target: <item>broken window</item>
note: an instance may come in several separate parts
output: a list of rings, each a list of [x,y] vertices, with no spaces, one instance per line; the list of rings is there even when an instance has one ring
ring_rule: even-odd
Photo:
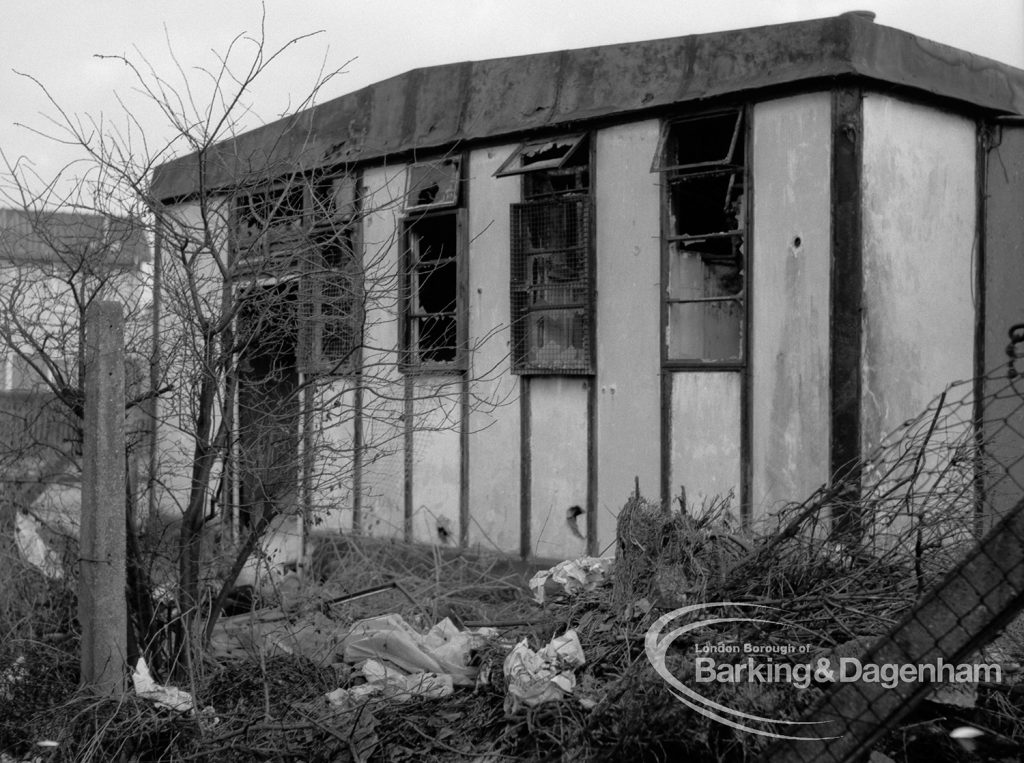
[[[511,206],[511,296],[514,370],[520,373],[590,373],[593,311],[591,232],[591,202],[589,184],[589,152],[584,135],[525,144],[517,149],[502,166],[497,175],[522,174],[523,202]]]
[[[524,174],[547,170],[556,170],[565,167],[574,157],[576,152],[585,142],[585,134],[528,142],[520,145],[503,163],[495,173],[496,178],[517,174]]]
[[[460,297],[461,259],[461,219],[459,210],[426,214],[406,221],[404,228],[405,253],[403,295],[403,347],[404,365],[414,367],[453,367],[461,358],[460,328],[462,305]]]
[[[280,277],[285,274],[296,272],[300,265],[297,243],[302,237],[306,203],[306,184],[297,178],[287,182],[237,196],[234,213],[234,246],[231,266],[233,274],[264,278]]]
[[[666,241],[668,281],[665,292],[667,360],[685,363],[737,363],[743,361],[745,320],[745,240],[746,214],[744,151],[741,112],[737,110],[672,121],[664,127],[653,169],[662,173],[667,209]]]
[[[358,185],[356,176],[352,174],[346,174],[336,177],[327,177],[316,184],[313,189],[312,199],[314,222],[318,225],[333,223],[347,224],[353,220],[358,211]]]
[[[418,212],[459,206],[459,197],[461,157],[447,157],[431,162],[418,163],[410,166],[407,175],[407,187],[404,208],[406,212]]]
[[[306,374],[345,374],[357,371],[362,334],[362,266],[356,234],[358,206],[357,177],[349,173],[292,178],[288,183],[245,194],[237,200],[235,215],[235,245],[231,273],[241,284],[297,282],[293,296],[295,320],[293,358],[296,368]]]

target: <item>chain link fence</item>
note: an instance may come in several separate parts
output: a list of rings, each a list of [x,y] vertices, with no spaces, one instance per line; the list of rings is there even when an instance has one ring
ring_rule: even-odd
[[[832,487],[824,490],[790,521],[791,534],[779,545],[822,532],[818,524],[828,514],[840,566],[863,570],[847,590],[874,593],[874,602],[861,608],[838,592],[825,606],[833,622],[811,623],[814,629],[837,627],[835,647],[814,654],[808,665],[821,695],[783,736],[797,737],[776,743],[765,752],[768,759],[798,761],[876,761],[1020,759],[1024,746],[1024,682],[1017,683],[1024,646],[1024,542],[1024,325],[1009,331],[1008,364],[982,378],[951,385],[927,410],[904,426]],[[840,641],[842,628],[862,612],[894,623],[883,630]]]
[[[647,655],[678,700],[704,717],[693,724],[718,759],[895,763],[919,761],[1024,759],[1024,615],[1024,420],[1024,324],[1011,328],[1007,364],[980,378],[952,384],[917,417],[905,423],[870,455],[849,466],[808,499],[777,514],[752,550],[731,562],[727,574],[707,578],[698,597],[689,592],[647,633]],[[695,547],[689,557],[692,567],[709,569],[707,549]]]

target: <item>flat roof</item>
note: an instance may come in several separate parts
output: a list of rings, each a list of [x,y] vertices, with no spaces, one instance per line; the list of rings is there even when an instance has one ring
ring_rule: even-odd
[[[350,163],[374,162],[415,151],[439,151],[460,143],[512,138],[596,120],[654,111],[725,96],[837,78],[857,78],[962,104],[965,110],[1024,115],[1024,70],[874,23],[872,13],[852,12],[836,17],[713,33],[420,68],[368,86],[220,143],[207,157],[205,183],[208,188],[227,187],[299,170]],[[193,195],[198,183],[196,155],[189,155],[156,167],[152,180],[154,193],[165,201]]]
[[[61,211],[34,211],[0,208],[0,262],[46,263],[74,261],[92,251],[102,256],[104,265],[121,268],[136,267],[142,262],[152,260],[152,254],[144,234],[143,226],[125,218],[103,216],[98,214]]]

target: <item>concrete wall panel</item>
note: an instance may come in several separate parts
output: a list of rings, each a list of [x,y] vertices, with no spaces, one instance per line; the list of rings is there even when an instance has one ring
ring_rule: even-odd
[[[660,490],[660,375],[659,326],[660,314],[659,175],[649,172],[659,137],[659,122],[650,120],[601,130],[597,134],[595,173],[596,209],[597,343],[598,543],[603,547],[614,540],[616,516],[634,488],[638,476],[643,494],[656,499]]]
[[[469,163],[469,295],[470,381],[473,400],[470,413],[469,458],[469,543],[487,548],[513,552],[518,551],[520,526],[520,461],[519,378],[510,374],[510,218],[509,205],[520,201],[520,181],[518,177],[496,179],[491,176],[516,146],[510,145],[471,152]]]
[[[365,215],[362,232],[366,273],[366,328],[363,357],[363,366],[368,388],[364,394],[364,427],[363,520],[364,530],[370,534],[401,537],[403,532],[404,478],[403,421],[404,399],[403,380],[397,369],[397,280],[399,253],[398,231],[401,218],[401,200],[405,185],[405,170],[401,165],[368,169],[362,178],[365,191],[363,207]]]
[[[869,448],[888,432],[920,412],[950,381],[969,378],[973,375],[975,318],[974,287],[976,256],[976,127],[972,120],[872,92],[864,100],[863,238],[864,302],[862,430],[864,447]]]
[[[420,542],[437,543],[456,543],[458,537],[460,482],[459,391],[461,384],[455,375],[432,377],[417,377],[413,385],[414,407],[414,423],[412,455],[412,521],[413,539]],[[444,537],[437,531],[440,526],[448,535]]]
[[[585,540],[575,537],[566,525],[566,510],[573,505],[585,506],[587,486],[587,387],[589,380],[571,377],[538,377],[531,380],[531,528],[532,554],[543,557],[570,557],[585,553]],[[584,517],[578,517],[581,524],[585,522]]]
[[[734,513],[737,519],[741,471],[740,448],[741,396],[741,375],[735,372],[681,372],[673,375],[671,417],[672,428],[670,488],[673,500],[679,495],[681,485],[685,486],[688,504],[699,507],[704,502],[733,492]]]
[[[752,171],[754,180],[753,245],[750,249],[751,297],[751,459],[751,502],[755,519],[790,501],[800,501],[828,479],[829,452],[830,175],[831,97],[828,92],[802,95],[757,104],[754,110]]]

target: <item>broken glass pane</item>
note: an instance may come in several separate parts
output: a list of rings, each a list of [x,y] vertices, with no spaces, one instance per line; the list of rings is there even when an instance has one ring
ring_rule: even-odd
[[[495,173],[496,177],[562,168],[572,158],[583,141],[585,134],[579,134],[547,140],[524,143],[515,149]]]
[[[744,282],[743,264],[739,237],[729,236],[710,240],[689,242],[673,242],[670,249],[670,264],[668,298],[672,300],[691,300],[738,295],[743,292]]]
[[[456,351],[459,267],[457,258],[458,234],[457,218],[454,212],[420,218],[408,227],[409,254],[408,348],[410,362],[450,362],[456,359]]]
[[[351,220],[357,212],[357,180],[355,175],[350,174],[323,180],[316,188],[313,199],[315,222],[347,221]]]
[[[669,197],[670,230],[674,236],[695,236],[741,230],[744,216],[744,199],[742,177],[738,171],[676,178],[671,181]]]
[[[406,211],[433,209],[457,206],[459,197],[460,163],[459,157],[450,157],[430,162],[411,165],[408,172],[408,184],[405,207]]]
[[[743,145],[739,138],[741,114],[738,110],[700,116],[668,123],[664,128],[651,171],[662,171],[684,169],[690,170],[732,164],[742,164]]]
[[[669,357],[676,360],[709,361],[741,360],[742,354],[743,305],[737,299],[688,303],[670,303],[667,337]]]
[[[287,186],[244,195],[237,200],[236,211],[236,234],[239,241],[250,240],[272,230],[301,226],[304,201],[304,189],[303,184],[296,182]]]
[[[454,260],[448,260],[438,263],[428,262],[417,266],[415,291],[416,303],[414,309],[416,313],[437,313],[454,311],[456,300],[457,265]]]
[[[412,344],[418,357],[419,362],[450,362],[456,360],[456,347],[457,332],[455,315],[450,314],[416,318],[412,324]]]

